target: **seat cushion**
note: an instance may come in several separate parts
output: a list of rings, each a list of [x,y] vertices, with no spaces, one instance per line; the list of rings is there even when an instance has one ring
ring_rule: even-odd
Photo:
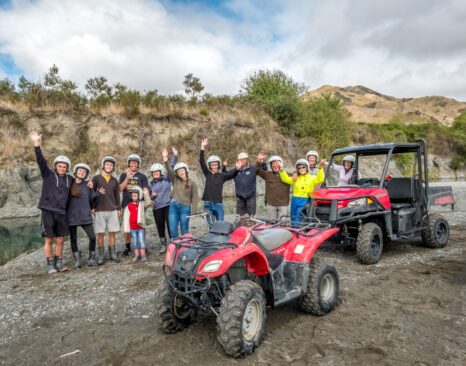
[[[255,231],[254,236],[259,242],[258,244],[262,245],[267,251],[272,251],[278,248],[284,244],[288,241],[292,239],[292,235],[291,232],[285,229],[280,229],[266,229],[262,231]]]

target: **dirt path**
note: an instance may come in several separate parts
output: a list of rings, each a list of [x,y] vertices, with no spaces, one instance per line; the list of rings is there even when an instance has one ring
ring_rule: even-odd
[[[80,270],[51,276],[43,274],[42,253],[38,251],[23,256],[0,268],[0,364],[115,365],[183,364],[210,365],[230,364],[255,365],[289,364],[294,365],[359,365],[364,364],[463,365],[466,358],[466,250],[461,226],[455,226],[452,231],[450,243],[447,248],[440,250],[425,249],[415,242],[399,244],[386,248],[380,263],[372,266],[363,266],[356,262],[353,251],[328,246],[325,250],[340,273],[340,302],[335,311],[324,317],[314,317],[300,313],[292,304],[268,312],[263,344],[247,359],[237,360],[226,357],[216,340],[215,317],[204,316],[183,332],[173,335],[165,335],[158,329],[153,316],[153,304],[156,288],[161,278],[161,259],[154,255],[144,264],[132,264],[128,259],[119,264],[108,264],[96,269],[84,268]],[[80,351],[64,357],[59,356],[76,351]]]

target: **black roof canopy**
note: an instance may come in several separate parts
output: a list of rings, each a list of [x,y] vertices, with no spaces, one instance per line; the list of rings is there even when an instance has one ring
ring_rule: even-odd
[[[420,144],[414,143],[386,143],[382,144],[372,144],[368,145],[347,147],[339,149],[333,150],[332,155],[348,154],[369,155],[387,154],[389,151],[393,150],[393,153],[416,152],[420,148]]]

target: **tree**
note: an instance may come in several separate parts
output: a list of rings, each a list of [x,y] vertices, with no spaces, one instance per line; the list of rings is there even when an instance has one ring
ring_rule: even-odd
[[[314,98],[302,103],[301,111],[299,119],[297,123],[297,132],[300,137],[311,137],[316,140],[319,145],[323,155],[328,155],[336,148],[347,146],[350,141],[350,130],[349,126],[351,113],[343,106],[339,98],[329,95],[322,95],[324,96]]]
[[[88,93],[90,94],[93,99],[96,99],[100,97],[104,97],[111,98],[112,96],[112,87],[108,85],[106,77],[100,76],[99,77],[95,77],[90,79],[86,82],[85,88]]]
[[[185,93],[189,96],[192,101],[196,101],[198,96],[204,89],[204,87],[200,81],[200,79],[196,77],[191,73],[190,73],[186,75],[185,76],[185,80],[184,78],[183,84],[185,87]]]
[[[247,99],[263,107],[270,116],[275,119],[285,132],[291,132],[294,125],[297,121],[299,114],[300,97],[306,90],[304,84],[297,82],[280,70],[260,70],[247,78],[242,85],[240,93]]]

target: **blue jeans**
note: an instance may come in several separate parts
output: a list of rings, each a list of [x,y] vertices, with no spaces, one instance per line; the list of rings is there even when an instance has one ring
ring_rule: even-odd
[[[189,219],[188,217],[191,213],[191,207],[183,204],[176,201],[172,201],[170,205],[169,212],[169,225],[170,237],[173,239],[179,237],[179,233],[178,229],[181,225],[181,236],[189,232]]]
[[[223,221],[224,219],[224,208],[223,203],[217,203],[206,201],[204,203],[204,209],[211,211],[213,215],[217,221]]]
[[[309,199],[302,197],[297,197],[293,196],[291,200],[291,206],[290,210],[291,224],[292,227],[298,227],[303,217],[301,211],[309,201]]]
[[[139,229],[141,230],[130,230],[133,244],[133,248],[137,250],[141,249],[145,249],[145,230],[143,229]]]

